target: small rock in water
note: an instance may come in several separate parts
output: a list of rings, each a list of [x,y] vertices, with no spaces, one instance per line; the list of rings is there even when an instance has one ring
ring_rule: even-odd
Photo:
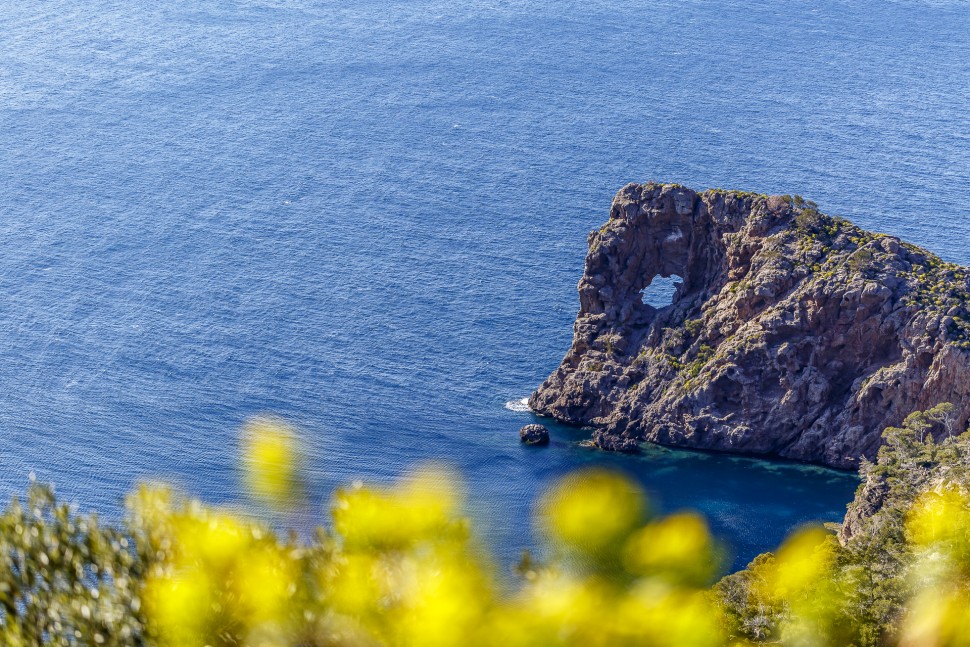
[[[532,445],[544,445],[549,443],[549,433],[547,428],[539,424],[530,424],[522,427],[519,432],[521,442]]]

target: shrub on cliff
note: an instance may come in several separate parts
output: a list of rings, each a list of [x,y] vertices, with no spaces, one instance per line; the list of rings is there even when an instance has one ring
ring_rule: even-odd
[[[952,436],[953,406],[945,403],[907,417],[901,428],[886,428],[876,463],[864,463],[860,471],[864,478],[837,537],[830,535],[824,539],[831,560],[825,579],[837,594],[831,605],[836,621],[827,627],[828,644],[863,645],[939,645],[964,644],[970,641],[970,627],[964,619],[965,607],[959,606],[970,581],[970,433]],[[785,637],[795,607],[766,593],[763,582],[774,565],[775,556],[767,553],[755,559],[745,570],[726,577],[714,587],[733,636],[758,641]],[[934,436],[945,439],[935,443]]]

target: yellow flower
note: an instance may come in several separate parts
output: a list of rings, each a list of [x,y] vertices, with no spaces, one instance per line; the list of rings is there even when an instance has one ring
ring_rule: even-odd
[[[266,544],[252,549],[247,552],[236,574],[239,598],[247,623],[251,626],[267,623],[279,625],[285,624],[285,614],[288,602],[295,591],[296,570],[297,566],[276,545]]]
[[[320,576],[322,588],[328,596],[328,601],[337,612],[355,616],[361,616],[379,611],[381,598],[386,594],[387,588],[383,570],[377,557],[363,552],[342,556],[333,573],[321,571]]]
[[[404,609],[399,626],[400,644],[418,647],[433,647],[462,646],[476,643],[474,636],[490,603],[491,592],[468,555],[445,550],[424,555],[417,559],[412,573],[404,587],[402,601]]]
[[[703,518],[693,513],[682,513],[672,515],[646,526],[632,535],[624,550],[624,564],[629,572],[642,575],[661,575],[674,581],[702,585],[713,576],[715,568],[714,547],[707,525]]]
[[[282,507],[291,504],[300,491],[299,469],[301,461],[297,436],[294,430],[282,422],[266,418],[259,418],[251,421],[244,427],[243,438],[243,451],[246,481],[250,490],[253,495],[273,505]]]
[[[337,491],[334,496],[333,513],[335,530],[348,548],[372,547],[377,548],[401,547],[427,541],[436,543],[465,539],[467,534],[457,516],[460,498],[454,485],[455,479],[438,468],[427,468],[406,479],[392,490],[380,490],[359,486]]]
[[[245,551],[252,537],[251,532],[242,523],[226,512],[214,511],[209,513],[201,513],[200,516],[181,515],[175,519],[175,524],[178,541],[181,549],[179,555],[179,564],[183,566],[190,564],[218,570],[229,568]]]
[[[831,541],[831,535],[821,528],[811,527],[797,532],[787,539],[779,550],[775,562],[773,582],[774,593],[777,597],[785,599],[811,591],[817,584],[829,575],[834,558],[834,551]]]
[[[543,507],[543,521],[546,530],[553,540],[563,545],[568,549],[578,549],[590,552],[599,551],[619,542],[641,522],[646,509],[646,500],[641,490],[626,478],[603,470],[591,469],[572,474],[564,478],[554,487],[546,498]]]
[[[203,644],[206,624],[213,613],[212,585],[204,572],[197,569],[181,575],[150,579],[146,586],[145,599],[149,616],[158,630],[163,643],[175,647]]]
[[[910,511],[907,521],[907,531],[912,542],[922,547],[928,547],[933,544],[965,538],[970,528],[970,517],[967,510],[967,499],[956,489],[946,489],[941,492],[928,492],[917,499]]]
[[[966,591],[946,591],[934,589],[923,589],[910,604],[903,622],[899,643],[900,647],[922,647],[965,646],[970,645],[970,615],[966,612],[970,605],[970,599]]]

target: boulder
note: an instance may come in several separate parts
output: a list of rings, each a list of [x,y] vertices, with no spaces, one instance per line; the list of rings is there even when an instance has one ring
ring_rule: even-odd
[[[548,444],[550,439],[548,429],[544,426],[540,424],[529,424],[522,427],[519,432],[520,442],[532,445],[544,445]]]

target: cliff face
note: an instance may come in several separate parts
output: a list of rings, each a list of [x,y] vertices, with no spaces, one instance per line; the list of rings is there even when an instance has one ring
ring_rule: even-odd
[[[629,184],[615,196],[608,223],[590,236],[572,345],[559,368],[530,396],[531,409],[565,422],[595,426],[594,442],[605,449],[634,450],[638,439],[685,447],[782,456],[845,468],[855,467],[862,456],[874,457],[884,427],[900,424],[908,413],[946,401],[957,404],[956,426],[963,430],[970,415],[970,272],[895,238],[863,231],[844,220],[826,216],[801,199],[711,190],[700,193],[675,185]],[[672,304],[659,310],[643,303],[642,292],[656,276],[683,278]]]

